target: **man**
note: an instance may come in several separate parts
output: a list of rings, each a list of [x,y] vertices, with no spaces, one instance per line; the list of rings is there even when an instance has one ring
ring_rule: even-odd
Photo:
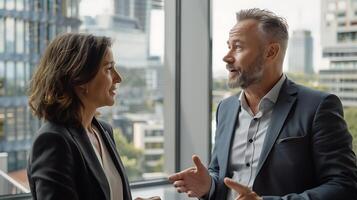
[[[296,84],[287,78],[282,72],[282,68],[288,40],[287,24],[285,20],[266,10],[254,9],[249,9],[237,12],[237,24],[230,30],[228,43],[228,53],[223,59],[227,64],[226,68],[229,72],[229,79],[228,84],[230,88],[242,87],[242,93],[223,100],[218,106],[216,116],[217,126],[214,150],[208,171],[196,155],[192,157],[195,166],[173,175],[169,178],[173,183],[178,192],[185,192],[191,197],[213,200],[253,200],[257,199],[272,200],[295,200],[299,199],[310,200],[357,200],[357,176],[356,157],[352,150],[352,138],[343,119],[343,110],[340,100],[334,95],[313,90]]]

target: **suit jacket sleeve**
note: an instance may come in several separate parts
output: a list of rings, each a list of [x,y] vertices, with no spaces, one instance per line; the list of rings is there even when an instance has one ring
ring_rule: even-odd
[[[216,188],[218,181],[219,183],[219,168],[217,150],[215,145],[212,155],[212,157],[208,170],[212,179],[211,189],[210,190],[209,194],[206,195],[204,199],[214,199],[215,193],[215,191],[214,191],[217,187]],[[219,103],[217,107],[216,116],[216,124],[218,124],[218,118],[219,110],[221,103]],[[218,134],[216,133],[215,137],[215,141],[218,141],[217,136],[218,138]]]
[[[312,147],[312,154],[314,162],[316,177],[319,182],[317,186],[311,189],[307,190],[300,194],[289,194],[283,197],[271,196],[263,196],[263,200],[316,200],[320,199],[327,200],[334,200],[338,199],[351,200],[357,200],[357,175],[356,158],[352,150],[352,138],[349,132],[346,124],[343,118],[343,110],[340,100],[334,95],[328,95],[320,104],[316,112],[313,123],[311,135]]]
[[[35,139],[29,159],[30,163],[28,171],[29,175],[34,182],[33,194],[37,200],[77,200],[78,197],[75,191],[76,186],[74,181],[75,173],[75,168],[71,149],[67,141],[61,134],[47,132],[41,134]]]

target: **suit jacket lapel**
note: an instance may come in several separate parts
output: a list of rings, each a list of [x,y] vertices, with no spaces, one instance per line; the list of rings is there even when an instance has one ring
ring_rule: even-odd
[[[223,113],[221,114],[226,115],[227,123],[228,127],[224,137],[224,141],[222,144],[222,152],[217,154],[222,156],[222,166],[223,172],[221,174],[226,175],[230,155],[231,151],[231,146],[234,139],[234,134],[237,126],[238,120],[238,115],[240,108],[240,103],[238,99],[239,98],[234,98],[231,104],[232,104],[227,111],[227,113]]]
[[[271,118],[270,125],[267,131],[265,139],[262,150],[257,168],[257,177],[261,169],[278,137],[286,119],[296,99],[297,88],[294,85],[294,83],[287,79],[286,79],[280,91],[279,96],[275,104]]]
[[[102,189],[105,196],[108,200],[110,199],[110,188],[104,172],[93,149],[92,145],[84,129],[82,128],[69,128],[69,131],[72,136],[76,142],[82,153],[90,169],[99,183],[99,184]]]
[[[102,138],[112,159],[114,164],[116,167],[123,181],[123,185],[125,188],[126,194],[128,196],[126,197],[131,199],[129,182],[126,175],[125,174],[125,169],[123,164],[117,151],[116,150],[116,146],[113,141],[113,140],[106,129],[94,118],[93,121],[94,124],[99,128],[101,133],[103,133],[102,136]],[[110,134],[113,135],[113,134],[114,133]]]

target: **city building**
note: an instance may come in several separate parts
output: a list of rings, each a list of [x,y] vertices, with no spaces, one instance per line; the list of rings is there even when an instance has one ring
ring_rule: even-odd
[[[329,59],[329,69],[324,69],[319,71],[320,83],[325,86],[333,93],[340,97],[344,106],[357,106],[357,97],[356,93],[357,89],[357,1],[351,0],[328,0],[324,1],[321,1],[321,42],[323,54],[323,57]]]
[[[139,24],[141,30],[146,31],[144,32],[149,32],[150,24],[150,13],[151,9],[159,9],[159,10],[163,9],[163,0],[114,0],[114,15],[118,15],[128,17],[137,20]]]
[[[296,30],[294,31],[293,31],[292,35],[289,40],[289,55],[288,59],[289,63],[288,68],[288,72],[291,73],[309,74],[314,73],[313,66],[313,40],[311,35],[311,31],[307,30]]]
[[[331,92],[339,96],[342,101],[343,105],[349,107],[353,107],[357,106],[357,67],[354,69],[346,69],[348,68],[340,69],[332,69],[320,70],[320,84],[325,86],[330,89],[328,90]]]
[[[41,55],[51,39],[52,39],[59,33],[69,31],[77,31],[80,24],[78,9],[79,0],[29,0],[25,1],[1,0],[0,3],[0,152],[6,152],[8,156],[7,159],[7,169],[9,172],[25,168],[26,164],[26,158],[31,144],[32,138],[39,126],[39,121],[33,117],[28,107],[26,93],[28,83],[33,70],[38,63]]]
[[[144,172],[143,177],[146,178],[163,177],[164,151],[164,136],[163,121],[161,120],[156,121],[152,120],[147,120],[144,122],[137,122],[133,124],[134,136],[133,141],[135,147],[143,150],[144,155],[143,159],[144,167]]]

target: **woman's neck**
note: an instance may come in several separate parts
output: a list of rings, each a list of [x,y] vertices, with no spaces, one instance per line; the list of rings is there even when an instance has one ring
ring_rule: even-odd
[[[83,109],[81,113],[82,113],[82,117],[81,115],[82,120],[81,122],[82,126],[86,129],[84,130],[91,132],[92,128],[91,129],[91,124],[96,112],[96,110],[94,109],[89,110],[87,109]]]

